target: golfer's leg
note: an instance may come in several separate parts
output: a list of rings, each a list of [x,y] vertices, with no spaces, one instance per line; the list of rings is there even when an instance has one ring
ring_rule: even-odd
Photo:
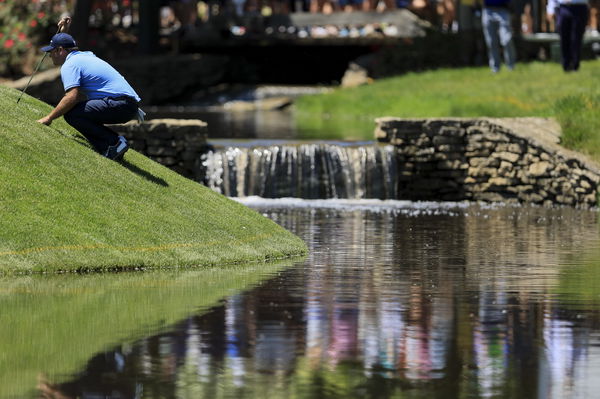
[[[86,116],[90,119],[98,123],[105,124],[117,124],[124,123],[136,118],[137,110],[137,105],[123,100],[116,100],[109,98],[103,98],[105,99],[91,100],[86,103]]]
[[[118,139],[118,135],[110,129],[104,126],[103,123],[108,123],[98,121],[100,115],[110,110],[104,104],[104,100],[89,100],[80,103],[64,115],[64,119],[72,126],[85,136],[86,138],[99,153],[104,154],[109,146],[115,144]]]

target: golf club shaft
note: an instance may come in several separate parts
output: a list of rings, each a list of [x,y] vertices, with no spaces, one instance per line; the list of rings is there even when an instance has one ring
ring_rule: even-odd
[[[37,65],[35,69],[23,90],[22,91],[17,101],[17,105],[20,101],[20,100],[30,84],[35,74],[36,74],[42,63],[45,59],[48,53],[46,52],[44,52],[44,54],[41,60],[40,61]]]
[[[44,51],[44,54],[42,58],[37,65],[35,69],[29,79],[29,80],[24,88],[21,93],[17,101],[17,105],[19,103],[23,95],[27,89],[31,82],[34,76],[37,72],[45,59],[48,53]],[[56,33],[58,34],[61,30],[61,26],[59,26]]]

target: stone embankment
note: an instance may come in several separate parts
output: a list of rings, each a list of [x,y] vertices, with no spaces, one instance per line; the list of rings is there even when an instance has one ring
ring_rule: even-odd
[[[600,181],[600,168],[582,155],[565,149],[559,145],[560,127],[553,120],[537,118],[494,119],[490,118],[478,119],[448,118],[444,119],[402,119],[387,117],[377,119],[376,137],[379,141],[394,144],[397,149],[400,181],[399,198],[418,200],[474,200],[530,203],[548,205],[556,204],[588,207],[597,205],[598,185]]]
[[[129,141],[131,147],[165,166],[190,179],[197,179],[201,174],[200,156],[207,142],[208,131],[206,122],[198,120],[164,119],[156,119],[140,123],[132,122],[122,125],[111,125],[113,129],[126,137]]]

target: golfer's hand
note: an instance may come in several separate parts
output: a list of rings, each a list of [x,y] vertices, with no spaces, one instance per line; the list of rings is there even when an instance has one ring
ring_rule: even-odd
[[[58,23],[58,32],[63,33],[68,33],[70,26],[72,20],[71,17],[63,17]]]
[[[38,120],[37,121],[37,122],[48,126],[52,123],[52,119],[51,119],[47,116],[46,116]]]

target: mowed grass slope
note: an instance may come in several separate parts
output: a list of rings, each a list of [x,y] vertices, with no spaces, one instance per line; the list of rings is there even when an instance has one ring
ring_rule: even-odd
[[[379,80],[369,85],[352,88],[341,88],[327,94],[302,97],[295,102],[299,128],[308,132],[329,129],[333,138],[373,139],[374,119],[383,116],[410,118],[455,117],[556,117],[562,126],[565,145],[572,149],[586,152],[600,161],[600,60],[582,62],[581,69],[576,73],[564,73],[559,64],[538,62],[528,63],[518,63],[514,71],[501,70],[499,74],[491,74],[488,67],[444,69],[408,74]]]
[[[25,95],[17,105],[19,92],[0,86],[0,265],[0,272],[76,270],[148,267],[181,267],[259,261],[302,254],[308,250],[300,239],[256,212],[177,174],[130,149],[121,163],[108,160],[91,150],[85,140],[61,118],[48,127],[37,123],[38,119],[49,112],[51,106]]]

